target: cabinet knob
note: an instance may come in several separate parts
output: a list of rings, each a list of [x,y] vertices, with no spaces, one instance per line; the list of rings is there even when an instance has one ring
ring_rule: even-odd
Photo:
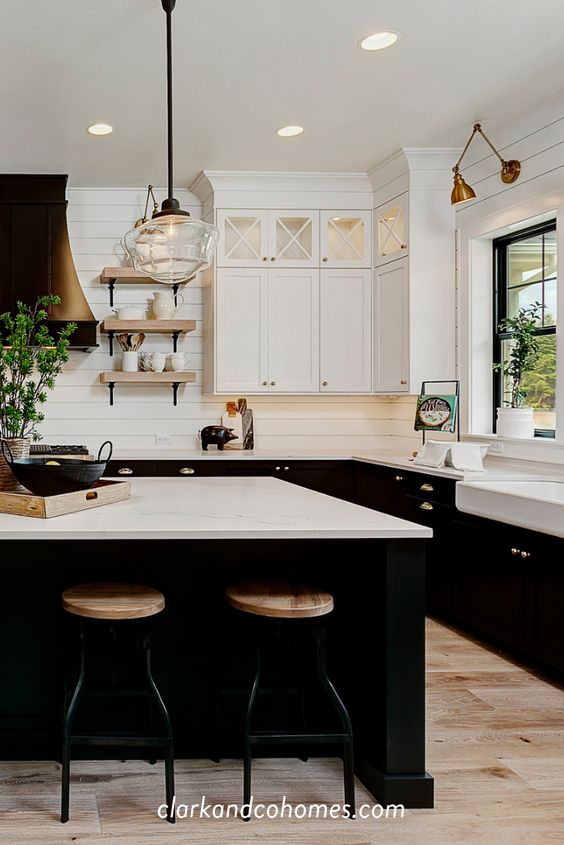
[[[267,381],[263,381],[262,384],[264,386],[268,386],[268,382]]]
[[[291,468],[288,466],[284,466],[284,471],[287,471]]]
[[[271,381],[271,386],[275,386],[276,384],[276,382],[275,381]]]
[[[420,508],[421,509],[428,511],[432,511],[434,508],[433,504],[429,503],[431,502],[426,502],[421,503]]]
[[[326,386],[328,385],[328,381],[326,380],[325,379],[322,383],[322,386]]]
[[[402,379],[401,381],[400,379],[400,383],[401,385],[405,385],[407,384],[407,380],[406,379]]]
[[[323,257],[322,261],[324,262],[328,262],[328,257]]]
[[[179,470],[179,474],[185,476],[189,476],[195,474],[195,470],[192,468],[188,467],[184,467]]]
[[[407,245],[405,244],[401,244],[400,247],[401,250],[403,250],[407,249]]]
[[[396,475],[395,478],[396,481],[399,482],[403,481],[403,476],[399,475]]]
[[[271,261],[274,262],[276,261],[276,257],[272,256],[274,257],[271,257]]]
[[[134,474],[132,469],[128,467],[121,467],[118,471],[119,476],[120,475],[132,475]]]
[[[280,466],[276,466],[275,469],[277,471],[281,471],[281,467]]]
[[[266,256],[265,255],[262,259],[263,262],[267,262],[268,261],[268,257]]]
[[[434,490],[433,486],[429,483],[424,483],[420,486],[420,490],[424,492],[433,492]]]

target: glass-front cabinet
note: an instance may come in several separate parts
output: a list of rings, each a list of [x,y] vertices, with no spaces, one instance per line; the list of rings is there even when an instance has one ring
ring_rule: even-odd
[[[270,262],[282,267],[319,267],[319,211],[270,211],[269,240]]]
[[[218,211],[217,223],[220,233],[217,255],[217,266],[238,267],[253,267],[264,266],[268,260],[268,226],[269,212],[264,210],[255,211],[243,210]]]
[[[370,211],[342,212],[322,211],[320,215],[320,242],[321,268],[371,268],[371,221],[372,215]]]
[[[408,227],[408,197],[407,192],[375,210],[375,262],[377,266],[408,255],[409,232]]]

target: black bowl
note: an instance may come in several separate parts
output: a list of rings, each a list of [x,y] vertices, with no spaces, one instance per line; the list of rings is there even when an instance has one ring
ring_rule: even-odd
[[[111,456],[111,443],[107,442],[100,448],[97,461],[92,461],[60,458],[56,456],[45,457],[25,458],[11,460],[4,450],[4,455],[17,481],[33,494],[40,496],[51,496],[88,489],[102,477]],[[101,454],[105,445],[110,445],[110,454],[106,460],[100,460]]]
[[[46,458],[35,458],[17,459],[10,463],[10,468],[19,483],[32,493],[39,496],[49,496],[89,489],[96,482],[100,479],[106,469],[106,462],[82,461],[68,459]],[[57,460],[59,465],[49,465],[48,460]]]

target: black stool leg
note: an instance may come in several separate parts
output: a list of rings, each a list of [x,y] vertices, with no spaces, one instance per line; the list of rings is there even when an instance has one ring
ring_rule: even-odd
[[[62,765],[61,799],[61,823],[66,823],[69,818],[70,796],[70,747],[69,738],[71,734],[73,721],[84,681],[85,669],[85,637],[83,625],[81,623],[80,640],[80,659],[79,674],[76,686],[73,693],[70,704],[66,710],[63,728],[63,736],[62,755],[61,759]]]
[[[145,651],[145,669],[146,679],[150,693],[157,708],[160,713],[164,723],[166,732],[166,736],[164,741],[165,753],[165,786],[166,802],[168,809],[167,816],[167,820],[172,823],[176,821],[174,811],[173,800],[175,791],[174,774],[174,762],[173,739],[172,727],[167,709],[153,678],[151,668],[151,647],[149,634],[146,634],[143,639],[143,647]]]
[[[348,804],[351,816],[355,817],[355,797],[352,724],[347,710],[327,674],[325,652],[325,633],[324,629],[317,629],[313,634],[316,646],[316,663],[318,676],[327,695],[341,719],[345,733],[348,737],[344,744],[343,762],[344,768],[344,783],[345,803]]]
[[[244,771],[243,804],[244,806],[249,804],[251,796],[252,756],[252,749],[249,738],[251,731],[251,721],[257,694],[260,685],[261,667],[261,644],[259,640],[256,653],[256,672],[248,704],[245,724],[244,747]],[[245,821],[250,821],[250,813],[244,816]]]

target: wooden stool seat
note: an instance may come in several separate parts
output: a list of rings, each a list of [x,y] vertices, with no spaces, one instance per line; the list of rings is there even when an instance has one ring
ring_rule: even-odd
[[[307,586],[276,582],[251,582],[228,587],[225,592],[226,601],[232,607],[243,612],[263,617],[293,619],[298,618],[312,618],[329,614],[334,608],[334,600],[330,593]]]
[[[109,620],[139,619],[152,616],[162,611],[165,606],[165,600],[163,594],[158,590],[141,585],[117,583],[91,583],[70,588],[62,593],[62,607],[68,612],[75,615],[94,619]]]

